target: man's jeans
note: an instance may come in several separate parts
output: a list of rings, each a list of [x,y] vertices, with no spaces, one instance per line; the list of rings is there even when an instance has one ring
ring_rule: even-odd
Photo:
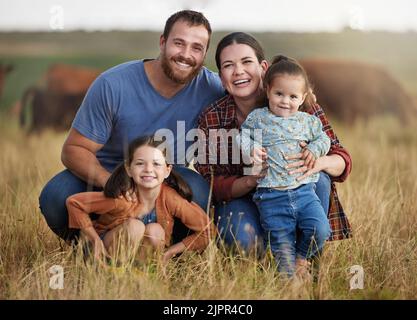
[[[255,204],[252,199],[252,194],[235,199],[229,202],[217,203],[215,213],[215,224],[217,225],[220,235],[227,247],[238,245],[242,249],[247,251],[253,248],[258,244],[263,244],[263,231],[259,219],[259,212]],[[320,200],[324,212],[328,213],[331,186],[329,177],[326,173],[320,172],[320,176],[319,180],[316,184],[315,192]]]
[[[66,206],[66,199],[70,196],[77,193],[88,191],[101,191],[101,189],[90,186],[85,182],[73,174],[68,170],[64,170],[52,178],[43,189],[39,198],[40,209],[45,218],[46,222],[53,232],[63,239],[71,241],[75,239],[79,232],[79,230],[68,228],[68,214]],[[202,176],[188,168],[182,167],[175,167],[175,171],[181,175],[188,184],[193,192],[193,201],[197,203],[206,212],[208,202],[209,186]],[[173,234],[173,239],[174,243],[181,241],[187,234],[189,230],[179,220],[175,219]]]
[[[285,190],[279,190],[271,188],[259,188],[253,196],[253,200],[257,204],[260,214],[260,221],[265,233],[266,238],[266,245],[269,245],[278,265],[278,270],[291,276],[295,269],[296,258],[308,259],[315,255],[324,245],[330,234],[330,226],[328,220],[318,197],[315,192],[315,183],[310,183],[302,185],[295,189]]]

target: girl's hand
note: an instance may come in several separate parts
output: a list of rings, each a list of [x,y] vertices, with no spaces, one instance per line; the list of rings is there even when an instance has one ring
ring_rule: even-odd
[[[251,157],[254,164],[260,164],[266,161],[267,157],[266,149],[264,147],[260,148],[258,147],[253,149]]]
[[[267,170],[268,165],[267,164],[266,159],[267,161],[267,155],[266,150],[263,146],[262,148],[254,148],[251,154],[252,165],[251,172],[250,176],[252,176],[254,181],[252,181],[252,185],[254,188],[257,184],[257,180],[261,179],[261,178],[265,177]],[[256,185],[255,183],[256,180]]]
[[[93,241],[94,257],[97,261],[101,263],[105,261],[105,258],[109,257],[109,256],[102,240],[100,239],[98,239]]]
[[[164,266],[168,264],[169,260],[176,255],[182,252],[186,249],[185,245],[181,242],[179,242],[169,247],[162,257],[162,263]]]

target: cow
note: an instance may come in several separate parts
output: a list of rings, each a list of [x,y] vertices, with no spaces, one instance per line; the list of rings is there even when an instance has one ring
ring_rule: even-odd
[[[399,83],[387,72],[383,68],[376,66],[358,62],[333,60],[308,59],[300,61],[307,73],[318,101],[328,115],[345,123],[350,124],[361,118],[366,120],[373,116],[381,114],[391,114],[405,122],[411,117],[415,117],[417,113],[415,102]]]
[[[28,88],[24,93],[20,106],[20,124],[27,129],[29,133],[38,133],[47,128],[51,128],[57,131],[65,131],[69,129],[73,119],[89,87],[100,73],[100,71],[95,69],[78,66],[62,64],[54,64],[48,68],[47,72],[43,77],[43,86],[33,87]],[[31,119],[31,123],[28,123],[28,119]]]
[[[7,65],[0,63],[0,98],[1,98],[5,81],[6,76],[13,70],[13,66],[9,64]]]
[[[82,66],[70,65],[60,63],[62,64],[54,64],[49,67],[45,76],[46,85],[46,89],[52,93],[70,95],[76,95],[84,93],[85,94],[89,87],[96,78],[100,74],[99,70]]]
[[[28,133],[39,133],[48,128],[58,131],[67,131],[70,127],[76,113],[84,97],[84,94],[67,94],[55,93],[42,88],[30,87],[25,92],[22,99],[22,106],[30,106],[22,108],[20,115],[20,125],[27,130]],[[27,119],[31,119],[30,123]]]

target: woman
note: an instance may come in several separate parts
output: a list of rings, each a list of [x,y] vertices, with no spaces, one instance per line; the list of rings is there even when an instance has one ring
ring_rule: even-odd
[[[215,55],[216,63],[222,83],[227,91],[227,95],[212,104],[204,111],[199,120],[199,127],[204,133],[208,138],[211,130],[224,129],[229,132],[239,129],[241,125],[252,110],[262,105],[263,90],[262,79],[268,67],[262,47],[250,34],[235,32],[224,37],[218,44]],[[227,153],[227,164],[219,161],[222,151],[221,143],[218,143],[216,150],[217,154],[216,164],[206,158],[206,162],[195,164],[196,168],[209,182],[213,172],[213,192],[215,200],[215,222],[222,238],[227,246],[238,244],[243,250],[249,250],[262,243],[262,231],[259,221],[259,213],[252,200],[252,196],[260,176],[244,175],[244,161],[232,159],[234,146],[230,138],[223,153]],[[320,178],[316,185],[316,192],[328,216],[332,232],[329,240],[338,240],[347,238],[351,236],[351,229],[338,198],[334,182],[344,182],[351,170],[351,158],[348,152],[343,148],[329,124],[323,111],[318,104],[314,104],[308,112],[318,117],[323,125],[323,129],[331,140],[331,147],[328,154],[315,160],[314,167],[308,167],[309,160],[303,153],[290,155],[289,159],[295,159],[294,163],[289,167],[290,173],[296,173],[303,172],[305,177],[320,171]],[[213,145],[207,137],[205,141],[206,154],[208,158]]]

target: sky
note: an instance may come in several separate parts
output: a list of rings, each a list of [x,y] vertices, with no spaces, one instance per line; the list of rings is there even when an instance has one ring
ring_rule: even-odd
[[[0,31],[36,31],[40,30],[51,31],[70,31],[76,29],[80,29],[92,31],[101,30],[149,30],[162,31],[166,19],[174,12],[184,9],[191,9],[203,12],[210,22],[213,30],[272,31],[316,32],[323,31],[336,32],[348,27],[357,30],[384,30],[396,32],[417,31],[417,1],[411,0],[388,0],[384,1],[376,0],[35,0],[0,0]]]

